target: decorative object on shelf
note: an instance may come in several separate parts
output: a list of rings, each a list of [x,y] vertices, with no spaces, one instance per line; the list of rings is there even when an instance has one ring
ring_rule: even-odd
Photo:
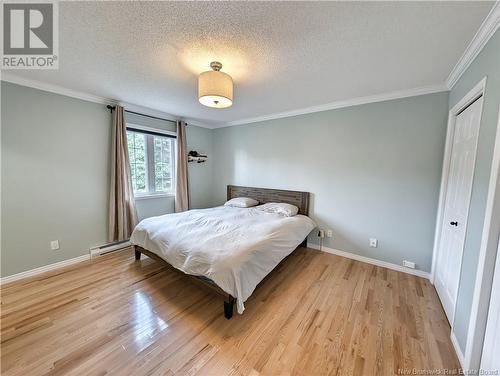
[[[213,71],[207,71],[200,74],[198,81],[198,95],[200,103],[206,106],[214,108],[226,108],[231,106],[233,101],[233,81],[231,76],[225,73],[220,71],[222,67],[222,63],[214,61],[210,65]]]
[[[196,151],[189,151],[188,156],[188,162],[192,162],[201,163],[206,162],[208,158],[206,154],[202,154]]]

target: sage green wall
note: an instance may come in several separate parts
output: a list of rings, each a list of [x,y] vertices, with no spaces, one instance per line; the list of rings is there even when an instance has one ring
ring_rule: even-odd
[[[325,238],[325,246],[401,265],[404,260],[414,261],[420,270],[431,271],[433,241],[447,119],[448,93],[440,93],[382,102],[239,126],[216,129],[214,133],[214,204],[224,203],[227,184],[279,188],[312,192],[311,216],[321,227],[333,229],[334,240]],[[368,247],[370,236],[379,239],[379,248]],[[311,243],[319,243],[314,233],[310,238]]]
[[[2,218],[1,259],[1,275],[6,276],[87,254],[90,247],[107,243],[107,223],[111,122],[111,115],[104,105],[89,102],[1,81],[1,88],[1,185],[1,214]],[[204,189],[212,166],[210,162],[203,166],[190,166],[189,171],[194,207],[209,206],[211,198]],[[164,198],[136,200],[139,218],[173,212],[173,197]],[[212,146],[210,130],[189,125],[187,133],[188,146],[211,154]],[[172,123],[159,122],[127,116],[127,120],[162,129],[173,129]],[[61,248],[57,251],[50,251],[49,242],[59,238]]]
[[[212,183],[213,167],[214,163],[213,158],[213,145],[212,141],[213,135],[213,130],[189,125],[186,131],[186,136],[188,143],[188,149],[208,154],[208,161],[201,163],[188,163],[188,175],[190,191],[191,205],[192,208],[203,208],[212,206]]]
[[[500,96],[500,31],[497,31],[459,80],[450,92],[449,103],[450,109],[465,96],[476,84],[486,76],[487,78],[480,129],[472,192],[463,257],[461,274],[456,305],[455,317],[453,326],[456,337],[462,351],[465,352],[472,300],[474,289],[486,203],[493,152],[499,112]]]
[[[105,243],[107,239],[107,221],[110,141],[111,133],[111,116],[105,106],[3,82],[1,86],[2,113],[1,168],[2,233],[1,246],[1,275],[5,276],[83,255],[93,246]],[[55,239],[60,239],[60,250],[51,252],[49,242]]]

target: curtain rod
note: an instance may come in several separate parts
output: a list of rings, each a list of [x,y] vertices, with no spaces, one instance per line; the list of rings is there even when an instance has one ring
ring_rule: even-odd
[[[125,112],[141,116],[143,116],[159,120],[161,120],[176,123],[176,121],[169,119],[162,118],[154,116],[141,113],[124,109],[124,113]],[[112,112],[115,108],[115,106],[107,105],[106,107]]]

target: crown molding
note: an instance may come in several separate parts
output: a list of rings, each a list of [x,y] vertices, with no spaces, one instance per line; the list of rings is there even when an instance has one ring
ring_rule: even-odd
[[[184,119],[187,124],[209,129],[213,129],[217,128],[217,124],[204,123],[204,122],[188,118],[186,118]]]
[[[333,102],[327,104],[283,112],[218,124],[208,124],[192,119],[183,119],[189,124],[210,129],[246,124],[300,115],[359,105],[384,101],[427,94],[445,91],[448,91],[447,85],[439,84],[397,91]],[[141,106],[94,95],[35,80],[26,79],[7,72],[2,72],[1,80],[12,83],[78,99],[105,105],[109,104],[114,105],[118,104],[132,110],[153,116],[163,117],[175,121],[180,119],[179,117],[156,109]]]
[[[106,105],[120,105],[130,110],[143,113],[147,115],[161,117],[174,121],[180,120],[181,117],[164,112],[160,110],[113,99],[94,95],[83,92],[70,89],[61,86],[30,79],[27,79],[8,72],[1,72],[1,81],[9,82],[15,84],[40,90],[78,99],[90,102]],[[189,124],[206,128],[212,128],[212,127],[196,120],[184,119]]]
[[[472,62],[478,55],[492,36],[500,26],[500,1],[496,1],[488,14],[473,38],[467,46],[464,52],[450,73],[446,81],[447,88],[451,90]]]
[[[300,109],[271,114],[250,118],[224,123],[219,126],[219,128],[265,121],[283,118],[313,113],[348,107],[397,99],[428,94],[446,91],[448,91],[446,84],[438,84],[404,90],[395,91],[386,93],[360,97],[339,101],[337,101],[321,105],[308,107]]]
[[[1,75],[1,80],[7,82],[36,89],[53,93],[87,101],[95,103],[103,104],[108,105],[115,105],[119,103],[118,101],[111,99],[93,95],[79,91],[72,90],[61,86],[30,79],[27,79],[8,72],[3,71]]]
[[[491,37],[500,26],[500,0],[497,0],[457,63],[454,67],[446,80],[445,84],[439,84],[367,96],[360,97],[294,110],[276,113],[217,124],[212,124],[188,118],[182,118],[189,124],[210,129],[253,123],[283,118],[330,110],[409,97],[446,91],[451,90],[461,76],[481,51]],[[54,93],[100,104],[118,104],[154,116],[161,116],[173,120],[180,120],[179,116],[169,114],[157,109],[136,105],[90,94],[35,80],[26,79],[4,71],[1,75],[1,80],[12,83]]]

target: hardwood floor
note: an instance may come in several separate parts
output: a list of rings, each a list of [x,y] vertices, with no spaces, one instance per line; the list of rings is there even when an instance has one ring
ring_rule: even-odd
[[[135,262],[132,250],[123,251],[25,280],[1,286],[1,375],[323,375],[392,375],[419,369],[457,369],[459,365],[449,339],[450,329],[433,286],[424,279],[309,249],[299,249],[282,264],[265,283],[258,288],[247,303],[245,313],[226,320],[223,316],[221,299],[193,285],[189,279],[150,259]]]

